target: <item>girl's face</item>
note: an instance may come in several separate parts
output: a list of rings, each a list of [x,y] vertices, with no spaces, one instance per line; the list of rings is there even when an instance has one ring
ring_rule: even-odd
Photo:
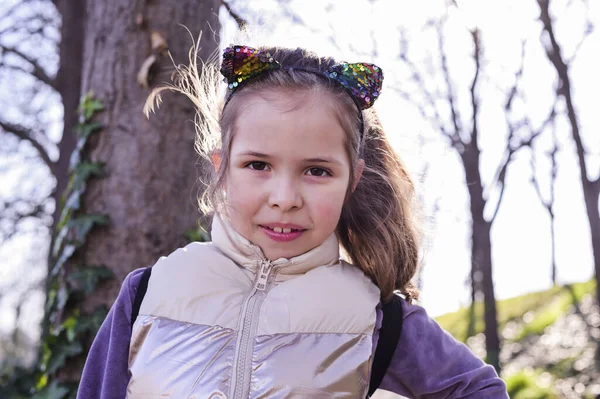
[[[320,245],[337,227],[349,183],[351,163],[345,149],[345,134],[336,116],[334,105],[335,98],[327,92],[299,93],[272,91],[268,99],[255,95],[248,96],[239,110],[236,120],[225,184],[227,208],[233,227],[244,237],[261,248],[268,259],[289,258],[302,254]]]

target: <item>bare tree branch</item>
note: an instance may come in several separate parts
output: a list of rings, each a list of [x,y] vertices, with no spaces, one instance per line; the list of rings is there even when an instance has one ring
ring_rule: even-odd
[[[462,151],[463,143],[457,131],[450,132],[445,126],[439,113],[436,103],[434,95],[428,90],[424,80],[415,63],[410,60],[407,53],[408,44],[404,32],[400,29],[400,50],[399,57],[409,68],[412,75],[412,79],[417,83],[425,98],[427,106],[429,106],[433,113],[433,119],[427,112],[424,105],[418,102],[403,90],[393,87],[393,90],[397,91],[401,96],[416,107],[424,118],[432,123],[435,129],[443,134],[450,142],[451,146]]]
[[[548,124],[554,121],[555,116],[556,102],[554,104],[548,116],[537,130],[532,129],[532,123],[527,117],[515,123],[510,122],[513,103],[519,91],[518,89],[523,75],[525,54],[525,42],[523,42],[521,53],[521,64],[515,75],[514,83],[510,90],[505,103],[504,112],[505,118],[509,132],[503,161],[499,164],[490,187],[501,186],[501,191],[491,221],[493,222],[497,216],[505,189],[505,181],[507,169],[515,153],[524,147],[531,147],[533,142],[546,128]],[[531,133],[528,137],[515,142],[516,133],[523,128],[527,128]]]
[[[32,201],[28,199],[16,198],[16,199],[0,201],[0,212],[5,222],[0,229],[0,245],[11,239],[14,236],[19,233],[24,233],[24,231],[18,229],[17,226],[22,220],[29,218],[36,218],[43,222],[43,218],[50,216],[45,208],[45,204]],[[46,225],[45,229],[50,225]]]
[[[230,5],[227,0],[222,0],[222,4],[226,9],[230,16],[235,20],[237,24],[239,29],[242,30],[248,25],[248,22],[235,12]]]
[[[490,220],[492,224],[495,220],[499,211],[505,190],[506,185],[505,180],[507,168],[511,161],[513,153],[515,152],[509,149],[508,153],[501,164],[500,169],[499,175],[497,180],[497,184],[501,186],[499,197],[493,215]]]
[[[0,121],[0,126],[5,132],[10,133],[25,141],[29,141],[32,145],[39,153],[42,159],[46,164],[50,170],[52,174],[55,174],[55,170],[56,166],[55,162],[51,160],[45,148],[39,141],[35,139],[30,131],[24,127],[2,121]]]
[[[476,92],[477,85],[479,80],[481,64],[481,50],[478,29],[474,29],[471,33],[473,39],[474,49],[473,57],[475,62],[475,72],[470,89],[470,93],[472,110],[472,120],[471,141],[477,149],[478,147],[478,122],[477,118],[478,116],[479,104]],[[448,86],[450,84],[449,75],[447,75]],[[457,123],[455,120],[454,124],[457,128]],[[455,105],[451,102],[452,109]],[[443,58],[445,58],[445,54],[443,51]],[[455,114],[453,112],[453,119],[455,118]]]
[[[585,156],[585,150],[579,130],[579,125],[571,96],[570,79],[568,73],[568,66],[563,60],[560,46],[555,35],[551,17],[549,11],[549,0],[537,0],[541,11],[540,20],[542,21],[544,29],[548,36],[550,41],[550,46],[545,49],[549,59],[554,66],[557,72],[559,80],[559,87],[557,92],[565,98],[568,112],[567,114],[571,125],[572,135],[576,145],[580,172],[584,185],[590,184],[587,172],[587,166]]]
[[[539,199],[543,206],[553,215],[552,208],[555,198],[555,183],[557,175],[557,168],[556,155],[558,151],[558,141],[556,136],[555,125],[553,120],[553,140],[554,144],[553,149],[549,151],[549,155],[552,163],[551,170],[551,188],[550,197],[547,201],[542,194],[540,185],[539,181],[536,176],[535,155],[532,147],[532,153],[530,165],[532,170],[532,184],[533,184]]]
[[[531,151],[531,163],[532,175],[531,180],[540,201],[547,211],[549,215],[551,226],[551,269],[551,276],[553,284],[556,285],[557,281],[556,248],[555,219],[554,207],[556,194],[556,183],[558,167],[556,155],[559,151],[555,120],[553,119],[552,124],[553,148],[549,152],[549,156],[551,161],[550,180],[550,198],[546,201],[542,194],[540,184],[536,172],[536,163],[535,152],[532,146]]]
[[[453,77],[448,62],[444,30],[450,15],[445,15],[439,20],[435,20],[426,26],[434,26],[438,47],[433,51],[440,60],[439,72],[443,80],[444,92],[435,102],[421,79],[415,79],[420,93],[426,98],[425,103],[433,108],[439,125],[443,126],[439,113],[443,115],[448,131],[444,135],[450,138],[461,160],[470,201],[471,231],[471,291],[472,295],[471,320],[473,326],[475,319],[474,307],[479,293],[483,294],[487,360],[499,371],[500,338],[498,334],[497,313],[493,277],[491,231],[492,223],[484,217],[487,200],[483,197],[484,190],[480,167],[481,151],[478,147],[479,124],[478,117],[482,100],[478,88],[484,76],[482,64],[483,55],[478,30],[471,31],[474,46],[473,59],[475,66],[475,71],[470,83],[470,97],[472,116],[472,126],[468,129],[464,126],[469,123],[461,118],[458,101],[459,91],[453,86],[456,81]],[[425,115],[425,105],[421,105],[421,113]],[[446,106],[450,107],[449,115],[443,110]],[[443,99],[444,104],[440,105],[439,98]],[[419,76],[412,67],[414,75]],[[428,120],[434,119],[430,115]]]
[[[290,19],[290,22],[302,26],[310,32],[322,36],[326,36],[331,45],[338,50],[342,48],[341,43],[337,40],[337,36],[333,34],[328,34],[326,35],[324,30],[315,28],[304,20],[301,16],[291,10],[290,5],[290,0],[280,0],[279,3],[281,7],[280,11],[282,16]],[[328,23],[327,26],[331,32],[336,32],[333,24],[334,18],[327,18]],[[328,2],[324,5],[327,12],[331,13],[334,7],[331,2]]]
[[[518,87],[523,75],[525,55],[526,44],[526,40],[523,40],[521,46],[521,60],[519,68],[515,74],[514,84],[513,85],[506,100],[504,110],[509,111],[512,109],[513,101],[516,96],[518,92]]]
[[[406,92],[402,90],[395,87],[391,87],[392,90],[396,91],[399,96],[404,99],[415,107],[419,112],[423,118],[431,123],[434,130],[441,132],[442,134],[450,140],[450,145],[454,147],[458,144],[455,141],[455,137],[451,133],[446,130],[441,121],[441,119],[437,111],[437,108],[433,107],[435,114],[433,118],[428,114],[423,104],[417,101]]]
[[[436,28],[438,36],[438,42],[439,52],[441,59],[441,63],[443,74],[447,88],[447,99],[449,103],[454,129],[453,134],[459,135],[462,130],[460,119],[460,115],[454,100],[454,89],[451,80],[449,69],[447,63],[447,56],[444,47],[444,35],[442,31],[442,28],[447,17],[446,16],[441,23],[436,25]]]
[[[586,8],[586,28],[583,35],[580,40],[577,44],[575,49],[573,53],[569,59],[566,63],[567,65],[571,65],[576,58],[582,46],[589,36],[593,33],[594,29],[594,25],[590,17],[589,8],[589,4],[587,1],[583,1]]]
[[[0,30],[0,38],[7,34],[12,35],[12,34],[29,35],[42,34],[47,27],[50,26],[59,29],[56,18],[49,17],[39,12],[34,12],[31,16],[25,17],[20,16],[16,23],[11,21],[3,30]],[[22,6],[25,2],[21,0],[16,6]],[[5,17],[0,17],[0,23],[4,19],[9,19]],[[35,25],[36,29],[32,29],[31,25]]]
[[[559,86],[557,90],[557,97],[563,97],[565,101],[570,128],[571,135],[575,143],[585,206],[590,229],[596,284],[596,300],[600,303],[600,212],[598,208],[598,201],[600,197],[600,175],[593,180],[588,175],[588,166],[586,162],[586,152],[581,135],[579,122],[577,117],[568,69],[568,64],[564,61],[562,53],[554,32],[553,21],[550,15],[550,7],[549,0],[537,0],[540,10],[540,20],[543,26],[542,34],[548,35],[550,44],[545,46],[546,55],[556,70],[559,81]]]
[[[57,87],[55,78],[49,76],[41,65],[37,61],[30,57],[26,55],[17,49],[13,47],[8,47],[0,44],[0,48],[2,54],[11,53],[16,55],[28,63],[33,67],[33,71],[28,72],[33,76],[56,90]]]
[[[519,149],[511,145],[514,137],[520,126],[512,124],[509,119],[509,115],[512,109],[513,102],[518,92],[518,88],[523,74],[525,54],[525,44],[523,42],[521,52],[521,61],[520,66],[515,75],[514,83],[508,94],[505,104],[505,110],[504,114],[509,131],[506,145],[505,154],[502,161],[498,166],[498,168],[490,188],[500,185],[501,189],[491,221],[492,224],[497,217],[506,187],[505,181],[507,169],[512,159],[513,154]]]

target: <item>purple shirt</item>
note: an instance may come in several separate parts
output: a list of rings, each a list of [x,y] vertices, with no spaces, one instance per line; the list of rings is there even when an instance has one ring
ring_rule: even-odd
[[[401,337],[394,355],[380,388],[411,398],[437,399],[446,398],[471,398],[508,399],[505,385],[493,368],[474,355],[465,345],[457,341],[428,316],[423,308],[403,302],[404,318]],[[129,274],[124,281],[117,299],[105,319],[91,347],[83,372],[77,397],[83,399],[125,399],[129,379],[128,364],[132,307],[138,285],[144,269],[137,269]],[[373,339],[377,343],[382,313],[378,310],[377,319],[377,326]]]

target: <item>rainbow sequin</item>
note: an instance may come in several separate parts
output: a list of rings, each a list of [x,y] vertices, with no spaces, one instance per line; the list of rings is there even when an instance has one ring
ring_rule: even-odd
[[[247,80],[270,69],[276,69],[280,68],[279,63],[273,60],[272,56],[268,53],[264,53],[256,49],[245,46],[233,46],[225,49],[223,55],[223,60],[220,71],[226,79],[229,89],[234,89]]]
[[[383,80],[383,72],[378,66],[367,63],[342,63],[334,65],[324,72],[301,69],[322,75],[336,82],[346,89],[359,108],[363,110],[371,107],[380,94]],[[249,79],[270,70],[283,67],[268,53],[246,46],[237,45],[228,47],[224,50],[220,73],[224,76],[230,90],[234,90],[240,85]]]
[[[376,65],[365,63],[340,63],[332,67],[324,73],[325,76],[334,80],[341,84],[347,90],[357,103],[361,109],[366,109],[372,106],[374,102],[380,94],[383,78],[382,70]]]

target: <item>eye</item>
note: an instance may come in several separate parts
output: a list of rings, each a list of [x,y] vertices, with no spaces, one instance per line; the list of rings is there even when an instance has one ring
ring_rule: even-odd
[[[265,162],[257,161],[252,161],[254,162],[249,162],[246,166],[253,170],[255,170],[262,171],[267,170],[268,167],[266,163]]]
[[[314,167],[307,170],[307,171],[311,176],[320,177],[327,176],[331,176],[331,173],[324,169],[322,168]]]

